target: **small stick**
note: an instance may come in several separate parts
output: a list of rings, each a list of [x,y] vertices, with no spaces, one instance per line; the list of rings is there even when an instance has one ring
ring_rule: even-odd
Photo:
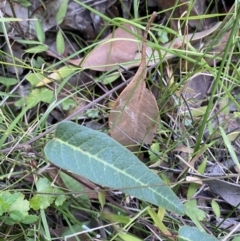
[[[142,55],[140,64],[138,69],[136,73],[131,82],[138,82],[140,77],[142,81],[145,81],[147,73],[146,66],[146,59],[147,55],[146,50],[146,44],[147,40],[148,32],[152,23],[156,17],[157,15],[157,13],[155,12],[153,12],[148,22],[144,32],[142,46]]]

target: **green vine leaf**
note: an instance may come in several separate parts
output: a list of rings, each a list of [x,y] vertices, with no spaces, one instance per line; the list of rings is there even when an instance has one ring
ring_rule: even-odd
[[[137,157],[124,147],[104,133],[99,132],[71,122],[64,122],[59,124],[56,130],[54,139],[48,142],[44,149],[47,158],[55,165],[61,168],[71,171],[88,179],[97,184],[115,189],[121,189],[127,194],[156,205],[161,206],[178,214],[183,215],[184,213],[184,207],[181,202],[171,189],[154,173],[146,167],[143,163],[139,161]]]

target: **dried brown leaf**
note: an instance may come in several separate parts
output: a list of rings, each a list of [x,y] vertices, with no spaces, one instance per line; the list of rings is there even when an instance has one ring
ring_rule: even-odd
[[[240,197],[239,195],[240,191],[240,187],[239,184],[231,183],[226,181],[220,180],[203,180],[204,183],[208,184],[208,185],[214,193],[220,196],[228,203],[235,207],[238,206],[238,210],[239,208]]]
[[[103,71],[111,70],[117,67],[115,66],[121,63],[127,69],[134,67],[139,66],[141,59],[139,56],[137,40],[132,34],[127,32],[123,28],[119,28],[103,40],[103,43],[97,46],[90,52],[86,58],[82,58],[68,61],[70,63],[77,66],[81,65],[82,68],[86,68],[94,70]],[[158,63],[159,61],[164,62],[170,59],[175,57],[175,55],[165,50],[166,49],[178,49],[185,43],[191,42],[191,43],[202,40],[211,34],[219,27],[220,23],[218,23],[209,29],[197,33],[185,35],[184,36],[175,38],[174,40],[164,45],[162,50],[160,50],[161,54],[161,58],[159,58],[159,54],[155,51],[148,45],[146,50],[149,57],[148,65],[150,66]],[[126,24],[122,26],[136,33],[136,29],[132,25]],[[117,39],[119,40],[114,40],[112,36]],[[108,41],[112,38],[112,42]]]
[[[136,144],[136,142],[143,142],[149,144],[152,142],[155,133],[157,129],[157,123],[159,120],[158,113],[159,111],[156,100],[152,93],[146,88],[145,80],[147,72],[146,67],[146,40],[148,31],[150,27],[151,22],[153,21],[153,16],[148,23],[144,35],[142,47],[142,57],[141,62],[139,68],[134,77],[130,83],[122,92],[117,99],[113,108],[110,113],[109,118],[109,124],[111,131],[111,136],[120,143],[125,146]]]
[[[68,61],[72,64],[77,65],[81,63],[81,67],[86,68],[90,68],[94,70],[103,71],[108,71],[116,67],[116,64],[124,63],[133,60],[138,49],[138,45],[136,37],[131,33],[137,33],[136,29],[133,25],[129,24],[123,24],[122,28],[118,28],[112,33],[105,38],[102,43],[98,45],[84,58],[77,59]]]
[[[124,90],[116,101],[115,105],[111,111],[109,118],[109,122],[111,130],[111,136],[120,143],[125,146],[136,144],[136,142],[143,142],[147,144],[151,143],[154,137],[154,133],[155,133],[157,129],[158,115],[158,107],[155,98],[151,92],[146,88],[145,83],[143,83],[136,86],[133,84],[129,84]],[[136,87],[135,91],[134,87]]]

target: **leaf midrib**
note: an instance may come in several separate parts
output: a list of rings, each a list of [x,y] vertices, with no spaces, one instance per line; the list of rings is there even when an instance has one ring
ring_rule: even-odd
[[[139,186],[144,186],[140,188],[142,188],[146,187],[146,186],[143,182],[138,179],[133,178],[131,175],[127,174],[127,172],[123,171],[120,169],[116,167],[112,164],[107,163],[103,161],[95,155],[93,155],[88,152],[83,151],[80,147],[77,147],[66,142],[56,137],[55,136],[55,140],[59,142],[64,145],[68,145],[71,148],[75,150],[79,151],[83,153],[90,158],[94,159],[103,164],[116,171],[121,173],[125,176],[138,183],[139,183]],[[172,202],[163,195],[160,195],[155,189],[150,186],[147,186],[147,188],[149,188],[155,195],[160,197],[170,203],[174,206],[176,207],[176,204]],[[180,209],[178,208],[177,208],[178,210]],[[171,189],[170,190],[171,192]]]

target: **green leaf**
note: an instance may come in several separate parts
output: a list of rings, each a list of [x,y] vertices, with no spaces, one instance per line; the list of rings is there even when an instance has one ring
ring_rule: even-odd
[[[5,216],[1,219],[5,224],[12,225],[19,222],[24,223],[30,223],[29,221],[34,222],[36,221],[36,216],[35,216],[31,218],[32,215],[28,215],[28,212],[30,208],[29,205],[29,201],[25,200],[25,196],[21,193],[17,192],[15,193],[11,193],[7,191],[3,191],[0,195],[0,208],[1,212],[0,215],[3,215],[3,213],[8,213],[9,215],[10,216]]]
[[[197,169],[197,170],[200,174],[204,174],[207,164],[207,160],[209,159],[205,158],[202,162]]]
[[[6,205],[3,199],[0,197],[0,215],[1,217],[4,213],[5,212],[9,209],[10,205],[8,204]]]
[[[107,212],[103,212],[100,214],[101,218],[102,218],[109,221],[113,223],[116,222],[124,224],[127,224],[131,222],[131,219],[128,217],[121,214],[116,214],[106,211]]]
[[[22,106],[25,104],[29,107],[33,107],[37,105],[38,103],[42,101],[42,102],[49,103],[51,102],[54,96],[54,92],[46,88],[39,88],[37,89],[33,89],[30,93],[26,98],[25,100],[23,99],[18,100],[20,101],[15,102],[15,106]]]
[[[63,1],[56,15],[56,20],[59,26],[61,23],[62,23],[66,15],[67,11],[68,4],[69,0],[63,0]]]
[[[240,237],[236,237],[231,241],[240,241]]]
[[[18,222],[22,221],[24,219],[25,215],[21,212],[19,210],[15,210],[11,212],[10,213],[10,217],[13,221]]]
[[[53,191],[53,187],[51,186],[51,182],[46,178],[39,178],[36,184],[36,187],[38,192],[47,193],[52,193]]]
[[[61,102],[63,110],[67,111],[68,110],[72,108],[73,108],[77,107],[77,103],[74,99],[70,98],[68,98]]]
[[[204,220],[206,216],[205,212],[198,208],[196,201],[197,200],[191,200],[186,202],[185,201],[184,205],[186,209],[186,212],[187,214],[199,229],[200,230],[204,231],[204,229],[201,225],[199,221],[203,221]]]
[[[93,108],[95,109],[89,109],[86,111],[86,115],[90,118],[98,118],[99,116],[99,109],[97,108]]]
[[[86,229],[83,228],[83,226],[83,224],[88,225],[90,224],[86,222],[85,223],[81,223],[82,225],[76,224],[74,224],[69,227],[67,227],[65,228],[63,234],[62,232],[62,237],[65,237],[73,234],[74,233],[78,233]],[[74,237],[73,240],[76,240]],[[68,239],[70,240],[72,239],[70,238]],[[67,241],[67,238],[65,238],[66,239]]]
[[[56,47],[58,54],[62,55],[64,53],[65,49],[65,43],[63,35],[61,30],[59,29],[57,33],[56,40]]]
[[[55,192],[57,195],[55,202],[56,207],[57,206],[61,206],[66,200],[66,196],[63,191],[59,189],[55,189]],[[58,195],[61,193],[62,193],[62,195]]]
[[[51,195],[37,195],[32,198],[31,197],[30,203],[30,207],[34,209],[34,210],[45,209],[49,207],[54,201],[54,197]]]
[[[188,188],[187,195],[187,199],[189,199],[195,194],[199,187],[200,186],[196,183],[192,182],[192,184],[191,182]]]
[[[20,222],[24,224],[29,224],[33,223],[37,221],[39,217],[35,215],[28,215],[27,216],[26,215],[22,221]]]
[[[171,235],[170,231],[168,229],[164,224],[158,214],[156,214],[156,213],[150,206],[147,210],[149,215],[150,215],[154,222],[155,226],[157,226],[161,232],[165,234],[166,236]],[[162,209],[162,210],[160,209],[163,213],[166,210]]]
[[[41,69],[42,67],[45,63],[45,61],[42,57],[38,56],[37,59],[33,58],[32,59],[32,67],[35,68]],[[38,73],[36,72],[35,72],[36,74]]]
[[[18,83],[18,80],[15,78],[10,78],[1,76],[0,79],[0,83],[6,86],[7,87],[9,87]]]
[[[22,44],[35,45],[41,45],[41,42],[33,40],[18,39],[15,41]]]
[[[102,81],[99,82],[101,82],[105,85],[111,84],[112,83],[120,77],[120,76],[119,72],[113,72],[115,73],[111,73],[107,75],[103,74],[105,75],[100,77],[102,78],[98,79]]]
[[[26,76],[26,80],[30,82],[32,87],[38,86],[36,85],[38,84],[46,77],[42,74],[37,72],[35,73],[31,73]]]
[[[104,207],[106,203],[106,196],[104,191],[99,191],[98,194],[98,199],[102,209],[103,207],[104,209]]]
[[[59,189],[55,188],[51,186],[51,182],[46,178],[40,178],[36,184],[37,191],[40,193],[47,193],[45,194],[36,194],[30,201],[30,205],[34,210],[45,209],[51,205],[54,201],[55,199],[55,204],[58,206],[62,205],[66,199],[66,196],[65,196],[63,191]],[[53,195],[56,194],[58,195]],[[62,192],[62,196],[61,194]]]
[[[79,193],[83,193],[77,197],[75,198],[77,199],[84,202],[85,203],[89,201],[89,198],[85,191],[85,190],[82,184],[77,181],[73,178],[63,172],[59,172],[59,174],[61,178],[64,183],[64,185],[70,190],[68,191]]]
[[[5,192],[1,192],[0,196],[1,196],[4,202],[10,205],[11,205],[19,198],[20,194],[19,192],[11,193],[8,191],[3,191]]]
[[[160,178],[137,159],[137,157],[124,147],[114,140],[105,134],[76,124],[71,122],[64,122],[59,124],[56,130],[54,139],[47,143],[44,149],[47,158],[54,164],[64,169],[69,170],[86,178],[100,185],[116,189],[123,189],[124,192],[135,197],[170,210],[178,214],[183,215],[184,213],[184,207],[180,201],[174,193]]]
[[[187,193],[187,198],[189,199],[195,194],[198,189],[199,184],[198,186],[198,184],[193,182],[194,183],[190,183]],[[207,162],[207,161],[206,157],[197,169],[197,171],[201,174],[203,174],[205,170]]]
[[[39,41],[43,44],[45,41],[45,33],[41,22],[37,19],[38,20],[34,21],[34,24],[36,35]]]
[[[29,201],[24,199],[25,197],[21,192],[17,200],[13,203],[9,209],[9,211],[10,215],[13,211],[16,215],[16,211],[21,213],[23,217],[28,215],[28,212],[30,208],[29,205]]]
[[[0,193],[0,216],[4,214],[2,213],[8,212],[8,211],[13,203],[17,200],[20,194],[19,192],[13,193],[8,192],[10,191],[4,191]]]
[[[27,7],[31,6],[31,3],[29,1],[25,0],[21,0],[20,2],[21,6]]]
[[[142,239],[137,238],[139,237],[134,236],[131,234],[130,234],[120,231],[118,234],[119,237],[124,241],[142,241]]]
[[[155,162],[159,160],[159,158],[160,154],[161,156],[160,151],[159,143],[154,143],[151,145],[151,149],[152,151],[149,150],[148,153],[149,153],[149,157],[152,162]],[[159,156],[157,155],[155,154],[159,154]]]
[[[37,182],[36,185],[37,191],[41,193],[49,193],[47,194],[37,194],[33,197],[31,198],[30,203],[30,207],[34,209],[34,210],[45,209],[51,205],[54,202],[55,198],[56,197],[51,194],[54,192],[54,189],[48,179],[44,178],[40,178]]]
[[[212,208],[214,213],[217,218],[220,218],[220,214],[221,214],[220,208],[217,202],[213,199],[211,203]]]
[[[26,51],[23,52],[29,53],[33,53],[34,54],[44,52],[48,50],[48,46],[44,45],[39,45],[34,47],[24,50]]]
[[[12,225],[16,224],[16,220],[15,222],[11,217],[5,216],[0,218],[1,222],[2,222],[8,225]]]
[[[44,85],[53,81],[61,81],[66,78],[75,73],[79,70],[79,68],[71,65],[66,65],[68,66],[61,67],[60,69],[56,70],[46,78],[46,77],[41,80],[37,85],[37,87],[43,86]]]
[[[158,33],[159,39],[159,40],[161,43],[165,43],[169,42],[168,34],[167,31],[163,29],[159,29],[157,33]]]
[[[203,231],[201,231],[195,227],[183,226],[179,229],[179,236],[178,240],[181,241],[197,241],[201,240],[208,241],[217,241],[219,240]]]

